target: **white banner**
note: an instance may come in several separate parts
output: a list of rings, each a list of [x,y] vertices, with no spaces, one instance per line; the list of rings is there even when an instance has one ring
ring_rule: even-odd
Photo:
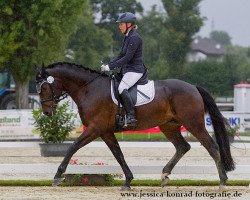
[[[34,120],[32,114],[32,110],[0,110],[0,140],[23,139],[35,139],[39,138],[39,134],[35,133]],[[239,130],[240,132],[244,132],[246,128],[250,128],[250,113],[225,112],[222,112],[223,116],[228,119],[229,122],[232,127],[239,126]],[[205,117],[205,124],[208,131],[209,132],[213,132],[212,122],[210,117],[207,114]],[[71,133],[80,135],[82,131],[81,127],[81,123],[79,117],[76,118],[75,124],[77,128]],[[77,110],[74,111],[77,113]]]
[[[34,125],[34,120],[33,116],[32,111],[31,109],[27,110],[0,110],[0,140],[10,140],[15,139],[13,140],[22,139],[36,139],[40,138],[39,133]],[[71,135],[77,134],[77,136],[81,134],[82,132],[82,127],[79,115],[76,115],[78,116],[74,119],[74,123],[76,127],[71,133]],[[73,110],[76,112],[77,114],[77,110]]]
[[[246,113],[232,112],[222,112],[223,116],[227,119],[231,127],[235,127],[238,126],[239,128],[239,132],[244,132],[245,130],[245,128],[249,128],[249,124],[248,119],[250,119],[250,113]],[[205,124],[208,131],[209,132],[213,132],[212,121],[209,115],[206,115],[205,118]]]
[[[39,135],[32,134],[32,130],[35,129],[34,126],[34,120],[32,114],[32,110],[1,110],[0,113],[0,140],[7,139],[30,139],[39,138]]]

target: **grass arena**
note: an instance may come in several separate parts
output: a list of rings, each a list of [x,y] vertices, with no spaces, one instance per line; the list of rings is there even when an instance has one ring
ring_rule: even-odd
[[[120,186],[81,186],[65,187],[61,186],[57,187],[47,186],[0,186],[0,199],[81,199],[84,197],[90,199],[170,199],[174,198],[179,199],[250,199],[250,190],[248,186],[227,186],[222,190],[217,186],[167,186],[163,188],[159,185],[149,186],[133,186],[133,180],[131,192],[124,191],[120,191]],[[120,144],[126,160],[129,166],[137,166],[143,170],[143,168],[153,166],[163,167],[176,151],[170,143],[144,142],[120,142]],[[0,145],[0,163],[13,165],[24,164],[46,164],[54,164],[58,166],[63,157],[41,157],[38,143],[16,143]],[[72,161],[74,165],[91,166],[101,165],[108,166],[118,166],[117,162],[105,144],[101,142],[94,142],[79,150],[73,157]],[[215,166],[214,162],[205,149],[197,142],[191,142],[191,149],[176,166]],[[36,173],[34,168],[34,172],[3,173],[3,169],[0,173],[0,180],[52,180],[55,173]],[[236,166],[241,165],[249,165],[250,161],[250,147],[249,143],[233,143],[231,147],[233,157],[236,162]],[[170,177],[171,180],[181,180],[185,179],[194,180],[218,180],[218,174],[211,172],[198,173],[193,172],[173,173]],[[237,171],[228,173],[229,180],[239,180],[250,181],[250,174],[248,171]],[[161,176],[161,170],[158,174],[134,174],[135,180],[160,180]],[[124,180],[123,173],[115,178],[119,180]]]

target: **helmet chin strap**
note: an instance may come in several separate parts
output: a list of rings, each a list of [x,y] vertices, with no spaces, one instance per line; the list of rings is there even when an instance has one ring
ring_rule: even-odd
[[[128,31],[129,28],[133,26],[132,22],[131,24],[128,28],[127,24],[129,23],[126,23],[126,32],[125,30],[124,35],[126,35]]]

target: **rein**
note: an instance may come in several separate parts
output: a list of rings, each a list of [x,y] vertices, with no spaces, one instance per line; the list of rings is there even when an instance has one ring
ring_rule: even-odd
[[[105,72],[101,72],[100,74],[91,80],[84,84],[80,86],[80,88],[84,88],[85,87],[96,79],[103,75],[104,73]]]
[[[79,86],[79,88],[84,88],[91,83],[104,74],[106,73],[104,72],[102,72],[99,74],[91,80],[84,84]],[[80,89],[76,89],[76,90],[71,93],[73,94],[79,90]]]
[[[59,87],[55,84],[54,79],[52,76],[48,76],[44,81],[44,79],[41,81],[37,81],[37,91],[40,95],[41,91],[41,88],[44,83],[49,84],[50,87],[52,92],[52,96],[50,98],[44,99],[40,99],[41,104],[42,103],[50,101],[53,101],[55,104],[52,106],[50,107],[56,107],[59,102],[64,99],[67,98],[68,94],[66,93],[68,92],[62,91],[60,96],[58,96],[55,94],[55,90],[59,89],[57,88]],[[82,88],[86,87],[88,85],[101,76],[106,72],[102,72],[95,77],[89,81],[80,86],[80,87],[71,93],[73,93],[73,94],[79,90],[79,88]]]

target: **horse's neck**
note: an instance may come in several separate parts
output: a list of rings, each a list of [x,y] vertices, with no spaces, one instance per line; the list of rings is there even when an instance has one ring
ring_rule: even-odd
[[[76,71],[76,70],[68,68],[57,68],[49,70],[49,72],[52,76],[57,77],[61,80],[63,84],[65,80],[69,85],[70,82],[70,86],[72,84],[83,85],[87,83],[97,76],[98,75],[94,74],[89,73],[86,69],[86,73],[83,72],[79,70],[79,72]]]
[[[52,72],[51,70],[51,74],[60,79],[62,83],[64,90],[70,95],[72,99],[76,99],[80,96],[84,96],[84,91],[88,90],[88,94],[89,93],[93,91],[98,92],[98,90],[102,91],[108,85],[109,79],[101,76],[97,73],[90,73],[90,72],[86,70],[86,73],[83,72],[79,70],[79,74],[74,71],[61,70],[59,69],[60,70],[55,70]],[[94,90],[91,89],[95,88],[94,89]],[[78,93],[80,92],[81,94]]]

